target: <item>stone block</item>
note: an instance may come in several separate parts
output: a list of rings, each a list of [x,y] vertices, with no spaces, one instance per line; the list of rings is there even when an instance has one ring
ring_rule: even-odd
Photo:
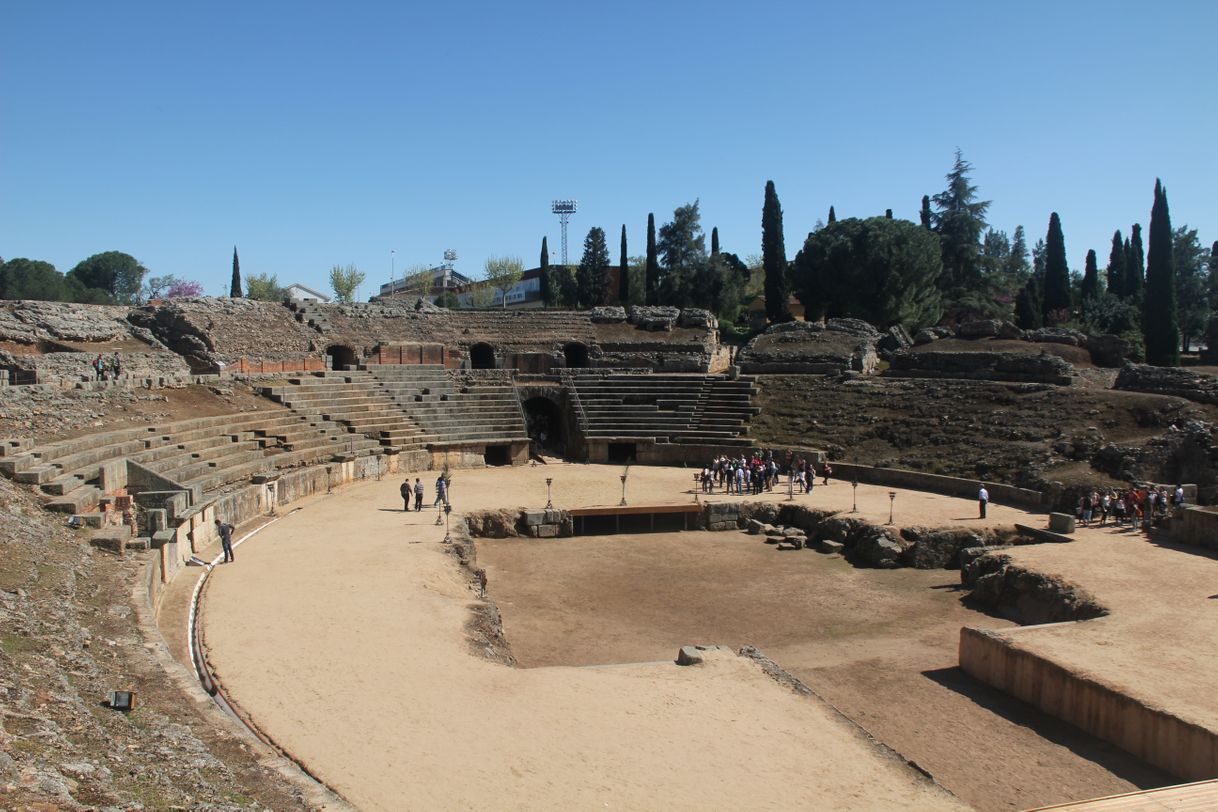
[[[167,528],[167,511],[162,508],[154,508],[146,511],[148,529],[151,534]]]
[[[687,645],[680,648],[675,664],[683,666],[701,664],[704,660],[705,653],[709,652],[724,651],[729,651],[727,647],[719,645]]]
[[[747,532],[752,535],[760,535],[765,531],[766,525],[762,522],[756,519],[748,519],[746,526]]]
[[[553,538],[557,537],[559,528],[558,525],[552,524],[543,524],[536,527],[538,538]]]
[[[163,529],[153,533],[150,544],[154,549],[158,549],[167,545],[175,543],[176,537],[176,531],[173,529]]]
[[[1076,521],[1073,515],[1062,513],[1050,513],[1049,520],[1049,527],[1050,531],[1058,533],[1074,533]]]
[[[827,554],[841,554],[844,549],[844,545],[840,542],[825,539],[821,539],[818,543],[817,548],[819,552]]]
[[[523,522],[526,527],[534,527],[543,524],[546,518],[546,512],[542,510],[534,511],[523,511]]]

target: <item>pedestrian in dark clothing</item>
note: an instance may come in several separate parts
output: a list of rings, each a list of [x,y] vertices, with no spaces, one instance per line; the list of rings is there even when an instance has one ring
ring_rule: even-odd
[[[234,529],[232,525],[222,522],[220,518],[215,518],[215,525],[221,540],[225,563],[231,562],[235,560],[232,547],[232,533]]]
[[[400,494],[403,499],[404,505],[403,510],[408,512],[410,509],[410,503],[412,491],[411,484],[408,478],[400,485]]]
[[[420,478],[416,478],[414,486],[415,502],[415,508],[416,512],[421,512],[423,503],[425,488]]]

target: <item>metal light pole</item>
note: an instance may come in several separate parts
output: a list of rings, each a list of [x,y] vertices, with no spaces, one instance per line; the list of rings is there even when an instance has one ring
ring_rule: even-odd
[[[545,506],[545,510],[550,510],[553,508],[551,496],[552,478],[549,477],[545,479],[547,487],[547,502]]]
[[[894,518],[893,514],[894,506],[896,495],[896,491],[889,491],[888,495],[890,500],[890,516],[887,525],[894,525]]]
[[[396,291],[395,253],[395,249],[391,249],[391,260],[390,295],[393,296]]]
[[[699,503],[699,490],[701,477],[700,473],[695,473],[693,476],[693,484],[694,502]]]
[[[450,526],[451,505],[445,503],[444,508],[446,533],[442,543],[451,543]]]
[[[851,482],[853,491],[852,490],[853,498],[853,504],[851,513],[857,513],[857,490],[859,483],[856,476]]]
[[[622,484],[622,495],[620,503],[620,506],[627,506],[626,497],[626,488],[627,476],[628,475],[624,474],[619,476]]]

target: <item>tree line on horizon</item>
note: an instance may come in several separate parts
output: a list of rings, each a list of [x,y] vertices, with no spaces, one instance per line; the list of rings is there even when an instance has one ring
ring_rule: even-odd
[[[1117,334],[1129,342],[1134,354],[1158,365],[1175,365],[1195,340],[1210,332],[1211,317],[1218,313],[1218,241],[1207,249],[1188,225],[1172,228],[1166,190],[1156,179],[1147,247],[1143,246],[1141,224],[1134,223],[1127,238],[1115,231],[1106,269],[1100,270],[1095,250],[1087,251],[1083,272],[1069,268],[1060,214],[1051,212],[1046,233],[1029,249],[1024,226],[1018,225],[1011,236],[986,221],[991,201],[981,200],[971,178],[972,166],[958,149],[944,191],[922,197],[918,222],[895,218],[890,208],[881,216],[839,219],[832,205],[826,222],[817,222],[792,261],[786,256],[782,209],[773,181],[767,181],[763,198],[761,254],[744,260],[720,249],[718,229],[712,229],[710,251],[706,249],[697,200],[677,208],[656,237],[655,214],[648,214],[645,256],[628,257],[625,224],[622,228],[617,290],[611,290],[610,262],[603,229],[594,226],[586,236],[579,266],[550,265],[545,237],[540,258],[540,295],[545,306],[587,308],[612,302],[707,308],[729,323],[735,323],[756,293],[763,294],[768,323],[789,321],[791,296],[804,308],[804,318],[853,317],[887,328],[898,324],[908,329],[987,318],[1010,320],[1022,328],[1069,327],[1091,334]],[[1218,346],[1217,318],[1210,339]]]

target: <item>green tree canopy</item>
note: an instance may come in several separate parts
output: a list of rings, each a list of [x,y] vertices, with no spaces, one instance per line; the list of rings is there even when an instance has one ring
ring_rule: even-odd
[[[657,247],[664,272],[661,286],[663,303],[678,306],[687,306],[693,303],[696,278],[705,267],[707,262],[705,238],[700,222],[699,201],[695,202],[674,209],[673,220],[660,227]]]
[[[126,304],[137,304],[147,269],[131,255],[116,251],[109,251],[90,256],[76,265],[69,273],[68,277],[75,279],[84,287],[103,290],[117,301]]]
[[[1179,347],[1180,341],[1175,273],[1173,259],[1173,238],[1166,192],[1160,181],[1156,179],[1150,225],[1144,296],[1142,302],[1143,314],[1142,325],[1148,363],[1163,366],[1177,366],[1179,362]]]
[[[502,300],[501,305],[506,308],[507,294],[520,283],[523,272],[523,262],[519,257],[505,256],[501,257],[489,257],[484,264],[484,278],[489,288],[499,293]]]
[[[647,221],[645,267],[644,279],[645,285],[645,304],[654,305],[659,303],[661,281],[658,260],[658,255],[654,214],[649,212]]]
[[[1096,252],[1092,249],[1088,251],[1085,261],[1085,268],[1081,288],[1081,298],[1084,302],[1096,299],[1100,293],[1098,267]]]
[[[936,323],[942,315],[942,300],[938,285],[943,266],[937,236],[909,221],[874,217],[864,220],[850,218],[832,223],[809,235],[794,263],[792,276],[797,295],[809,312],[835,317],[855,317],[885,328],[899,323],[909,329]]]
[[[279,283],[276,274],[253,274],[247,276],[245,280],[246,288],[246,297],[253,300],[272,301],[282,301],[286,294],[286,290]]]
[[[242,294],[242,288],[240,268],[238,254],[236,246],[234,246],[232,265],[232,272],[230,284],[230,297],[235,298],[240,298]]]
[[[944,272],[940,282],[944,291],[977,290],[980,286],[979,242],[986,227],[986,214],[991,202],[978,200],[977,189],[969,177],[973,165],[963,159],[961,150],[956,149],[954,168],[946,175],[947,189],[931,197],[936,209],[932,214],[932,223],[940,238]]]
[[[1107,287],[1108,292],[1119,298],[1124,298],[1125,294],[1126,266],[1126,250],[1120,229],[1114,232],[1106,273]]]
[[[1207,271],[1210,260],[1210,251],[1201,245],[1196,229],[1189,229],[1186,224],[1173,231],[1173,263],[1175,272],[1182,350],[1188,351],[1192,340],[1204,334],[1211,312],[1209,304]]]
[[[1058,212],[1052,212],[1045,241],[1045,268],[1042,306],[1046,323],[1052,323],[1068,320],[1071,303],[1070,278],[1062,227]]]
[[[603,305],[608,301],[610,278],[610,259],[603,229],[593,226],[585,237],[583,254],[576,272],[578,306],[586,308]]]
[[[347,303],[353,302],[357,294],[358,288],[366,280],[366,275],[353,264],[342,266],[336,264],[331,267],[329,277],[331,286],[335,294],[336,301]]]
[[[788,304],[790,287],[783,229],[783,214],[773,181],[766,182],[762,216],[762,255],[764,274],[766,313],[768,321],[775,323],[790,320]],[[836,219],[831,206],[830,213],[832,223]]]

